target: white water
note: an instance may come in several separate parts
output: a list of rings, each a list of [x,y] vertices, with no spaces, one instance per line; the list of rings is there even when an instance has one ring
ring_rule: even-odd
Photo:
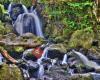
[[[68,72],[71,76],[72,75],[74,74],[74,70],[73,69],[69,69]]]
[[[38,73],[38,78],[42,78],[44,74],[44,69],[43,65],[40,65]]]
[[[44,38],[42,30],[42,25],[41,27],[40,21],[37,15],[36,11],[32,13],[28,13],[20,14],[15,22],[14,26],[16,31],[18,31],[16,32],[20,34],[20,35],[24,34],[23,30],[24,32],[24,25],[27,24],[25,25],[32,23],[31,24],[33,25],[30,26],[29,24],[27,28],[27,31],[29,26],[30,28],[31,26],[32,30],[33,31],[35,31],[37,36]],[[24,22],[23,18],[24,16],[25,15],[32,16],[30,17],[34,20],[30,22],[28,21],[29,22]],[[34,23],[35,21],[35,25],[34,27]],[[33,30],[34,28],[35,30]],[[19,27],[19,25],[20,25],[20,26]],[[29,32],[30,32],[30,31],[29,30]],[[32,32],[33,33],[35,32]]]
[[[25,5],[22,5],[23,8],[25,13],[28,13],[28,11]]]
[[[57,61],[58,60],[54,59],[52,61],[52,66],[54,66]]]
[[[62,64],[67,64],[67,54],[65,54],[63,59]]]
[[[44,38],[42,30],[42,25],[41,24],[38,16],[36,10],[34,10],[33,13],[35,21],[36,26],[36,30],[37,36],[43,37]]]
[[[11,7],[12,3],[10,3],[8,7],[8,13],[12,12],[11,11]]]
[[[33,21],[35,22],[32,22],[29,23],[28,21],[29,25],[30,23],[32,24],[32,23],[36,22],[35,23],[35,27],[33,23],[33,25],[29,26],[31,25],[28,26],[31,27],[32,30],[33,28],[36,29],[34,31],[35,31],[37,36],[44,38],[42,30],[42,26],[39,18],[37,14],[36,10],[32,10],[31,12],[33,13],[29,13],[27,9],[23,4],[22,7],[24,10],[24,14],[19,14],[19,17],[18,15],[17,19],[14,24],[15,29],[17,32],[18,33],[20,34],[18,35],[22,35],[24,32],[23,28],[24,30],[24,24],[27,23],[27,22],[24,22],[23,18],[26,12],[28,14],[26,15],[31,15],[34,20]],[[9,7],[8,8],[8,12],[10,15],[10,13],[12,9],[12,4],[14,3],[10,3]],[[27,32],[31,32],[31,31],[29,31]],[[32,31],[33,33],[35,32]],[[27,30],[28,30],[28,29],[27,28]]]
[[[12,9],[12,4],[14,3],[10,3],[8,7],[8,13],[10,13]],[[28,11],[26,7],[27,6],[22,5],[23,10],[24,8],[24,13],[28,13]]]
[[[26,60],[25,57],[27,55],[30,53],[32,53],[33,49],[27,49],[29,50],[25,50],[23,53],[22,59],[25,60]]]
[[[43,58],[47,58],[49,47],[46,47],[44,50],[42,55],[40,59],[37,60],[37,63],[40,64],[41,64]]]
[[[23,33],[23,18],[21,18],[25,15],[21,14],[20,14],[14,24],[15,25],[13,25],[18,34],[22,35]]]
[[[78,57],[82,60],[84,64],[89,61],[88,58],[81,53],[74,50],[73,51],[75,55],[76,53],[77,57]]]
[[[0,52],[0,66],[3,62],[2,63],[3,57]]]
[[[100,64],[99,66],[96,62],[88,60],[88,58],[81,53],[74,50],[73,49],[73,53],[82,61],[85,66],[86,64],[86,67],[90,67],[96,69],[100,69]]]

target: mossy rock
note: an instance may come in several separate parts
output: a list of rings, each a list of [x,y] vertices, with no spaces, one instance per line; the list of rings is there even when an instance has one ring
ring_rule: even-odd
[[[95,32],[91,31],[92,32],[88,31],[87,27],[86,29],[82,30],[77,30],[73,33],[69,42],[69,47],[74,48],[81,46],[82,47],[87,49],[91,48],[94,37],[94,33]]]
[[[0,21],[0,34],[3,35],[7,34],[14,31],[13,30],[12,27],[13,29],[12,25],[6,24],[5,24]]]
[[[50,25],[49,23],[45,29],[45,34],[46,36],[55,38],[63,35],[63,28],[59,28],[57,25],[50,23]]]
[[[23,80],[23,78],[21,72],[18,67],[10,67],[6,64],[3,64],[1,68],[0,69],[0,80]],[[14,66],[15,66],[15,65],[14,64]]]
[[[66,53],[67,51],[65,46],[63,45],[65,44],[60,43],[58,44],[53,44],[50,46],[52,50],[56,50],[62,53]]]
[[[80,76],[76,76],[70,77],[70,79],[68,80],[93,80],[91,76],[82,76],[78,75]]]

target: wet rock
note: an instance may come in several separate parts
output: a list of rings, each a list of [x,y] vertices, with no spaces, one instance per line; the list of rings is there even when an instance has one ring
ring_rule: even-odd
[[[51,45],[50,46],[50,47],[48,51],[48,57],[54,59],[54,58],[58,58],[58,59],[62,60],[64,55],[67,51],[66,52],[66,47],[62,44],[53,44]]]
[[[62,53],[66,53],[67,51],[65,46],[63,46],[65,45],[60,43],[58,44],[54,44],[50,45],[50,49],[53,50],[57,50]]]

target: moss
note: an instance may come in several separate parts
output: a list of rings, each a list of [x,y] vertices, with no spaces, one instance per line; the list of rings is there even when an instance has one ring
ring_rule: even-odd
[[[54,44],[50,46],[52,48],[50,49],[57,50],[62,53],[66,53],[67,51],[65,46],[63,45],[65,44],[60,43],[58,44]]]
[[[20,70],[16,67],[14,67],[10,68],[7,64],[4,64],[0,69],[0,80],[23,80]]]
[[[77,77],[70,78],[70,80],[93,80],[90,76],[86,77],[79,76]]]
[[[69,42],[69,47],[74,48],[80,46],[87,49],[91,48],[91,44],[92,44],[94,38],[94,34],[93,31],[90,32],[86,29],[82,30],[77,30],[73,33]]]

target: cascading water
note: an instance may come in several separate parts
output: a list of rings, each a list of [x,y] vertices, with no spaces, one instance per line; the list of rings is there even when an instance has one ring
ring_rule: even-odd
[[[42,27],[39,19],[35,10],[33,13],[28,13],[20,14],[15,22],[14,27],[16,31],[19,35],[21,35],[25,33],[30,32],[40,37],[44,38],[42,30]],[[19,27],[19,25],[20,25],[20,26]]]
[[[42,78],[44,74],[44,69],[43,65],[40,65],[38,72],[38,78]]]
[[[23,15],[24,14],[20,14],[14,24],[14,27],[17,33],[21,35],[23,34],[23,26],[22,28],[23,24],[23,17],[22,19]]]
[[[12,3],[10,3],[8,7],[8,13],[12,12],[11,11],[11,7]]]
[[[0,65],[4,64],[3,63],[3,57],[0,52]]]
[[[65,54],[63,59],[62,64],[67,64],[67,54]]]
[[[36,32],[37,36],[44,37],[43,34],[42,29],[42,25],[41,24],[38,16],[36,10],[33,11],[35,22],[36,28]]]
[[[41,64],[43,58],[47,58],[49,47],[46,47],[44,50],[42,55],[40,59],[37,60],[37,63],[40,64]]]
[[[82,61],[86,67],[88,67],[93,68],[97,70],[98,69],[100,69],[100,64],[99,66],[96,62],[88,60],[88,58],[81,53],[74,50],[72,51],[76,56],[77,57],[81,60],[79,61]]]
[[[23,8],[25,13],[28,13],[28,10],[25,5],[22,5]]]
[[[14,3],[10,3],[8,7],[8,13],[10,13],[12,9],[12,4]],[[23,8],[25,13],[28,13],[28,10],[27,9],[23,4],[22,7]]]

